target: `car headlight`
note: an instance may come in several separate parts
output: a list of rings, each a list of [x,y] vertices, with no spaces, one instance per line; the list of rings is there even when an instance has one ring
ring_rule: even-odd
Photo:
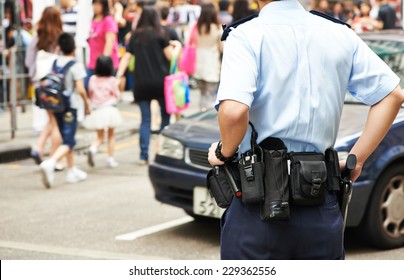
[[[349,154],[349,152],[345,151],[338,151],[338,158],[339,160],[343,160],[347,159],[347,158]]]
[[[182,144],[177,140],[167,137],[163,135],[159,135],[159,142],[157,154],[159,155],[176,159],[183,159],[184,155],[184,148]]]

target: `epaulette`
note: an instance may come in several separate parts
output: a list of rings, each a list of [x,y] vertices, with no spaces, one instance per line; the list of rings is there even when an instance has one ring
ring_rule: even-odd
[[[223,32],[221,37],[221,41],[225,41],[227,38],[230,32],[238,26],[259,16],[257,15],[259,14],[253,14],[253,15],[246,17],[245,17],[234,22],[228,26],[224,25],[222,26],[223,28]]]
[[[323,13],[313,10],[311,10],[310,13],[314,15],[319,16],[328,20],[332,21],[332,22],[348,26],[350,28],[352,27],[348,24],[335,18]]]

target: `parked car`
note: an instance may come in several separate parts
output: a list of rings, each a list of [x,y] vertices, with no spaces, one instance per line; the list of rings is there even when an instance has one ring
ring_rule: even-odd
[[[149,167],[149,176],[155,191],[156,200],[182,208],[190,215],[197,218],[203,216],[219,218],[224,210],[218,208],[206,189],[206,175],[210,167],[207,158],[209,145],[220,139],[216,110],[210,110],[185,118],[166,128],[160,136],[159,146],[155,160]],[[349,209],[347,223],[347,227],[356,227],[370,244],[378,248],[386,249],[404,246],[404,107],[400,112],[391,128],[384,139],[365,164],[360,178],[354,184],[352,200]],[[404,87],[404,34],[402,30],[363,34],[362,38],[401,78],[401,87]],[[340,158],[345,157],[353,146],[363,129],[369,107],[360,103],[347,94],[346,104],[344,106],[340,129],[335,147],[339,153]]]

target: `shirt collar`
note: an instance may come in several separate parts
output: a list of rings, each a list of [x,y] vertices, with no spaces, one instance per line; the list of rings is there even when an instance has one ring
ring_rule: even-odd
[[[279,1],[274,1],[268,4],[260,11],[259,16],[263,15],[270,14],[274,12],[283,11],[290,11],[294,10],[301,11],[305,11],[304,7],[296,0],[281,0]]]

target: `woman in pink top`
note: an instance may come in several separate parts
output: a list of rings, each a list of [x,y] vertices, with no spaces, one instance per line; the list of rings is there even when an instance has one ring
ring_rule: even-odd
[[[91,25],[90,35],[88,41],[90,50],[90,54],[88,66],[88,79],[94,72],[97,58],[101,55],[110,56],[113,62],[113,66],[115,70],[117,69],[119,64],[118,53],[118,42],[117,38],[118,30],[118,26],[110,12],[108,0],[94,0],[92,1],[94,16]],[[85,84],[88,86],[88,83]]]
[[[108,156],[107,165],[112,168],[118,165],[113,156],[114,152],[115,138],[114,128],[122,122],[122,118],[116,105],[120,97],[117,80],[114,76],[114,71],[112,59],[108,56],[100,55],[96,62],[95,74],[89,79],[89,95],[93,109],[93,113],[86,118],[83,124],[86,129],[95,129],[97,132],[97,140],[90,146],[88,154],[88,162],[90,166],[94,167],[94,158],[98,150],[98,147],[104,142],[104,129],[108,130]]]

